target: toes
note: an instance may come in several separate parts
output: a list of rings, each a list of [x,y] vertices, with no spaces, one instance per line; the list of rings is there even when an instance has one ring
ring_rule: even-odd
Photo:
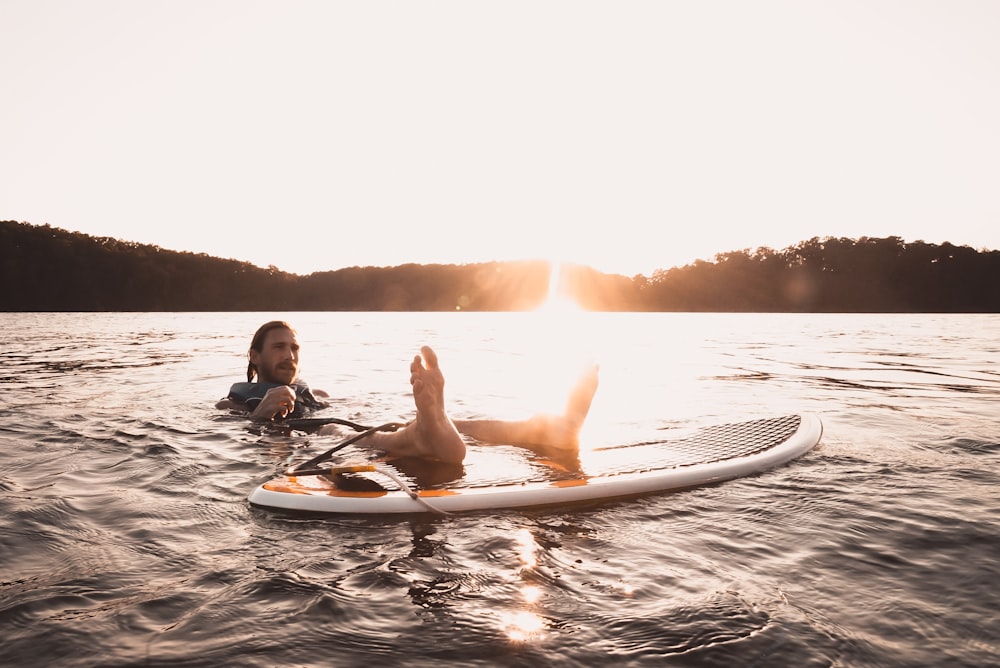
[[[439,367],[438,359],[436,354],[430,347],[425,345],[421,349],[421,353],[428,369],[438,369]]]

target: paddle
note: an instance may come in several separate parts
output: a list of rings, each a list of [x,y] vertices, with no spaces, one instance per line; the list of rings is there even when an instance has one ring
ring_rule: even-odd
[[[290,428],[304,431],[316,428],[330,424],[337,424],[349,427],[357,431],[366,431],[372,428],[370,427],[358,424],[344,419],[329,417],[324,417],[320,418],[294,418],[283,420],[279,424]]]
[[[298,475],[325,475],[355,472],[377,472],[390,478],[412,499],[433,513],[444,515],[451,514],[439,509],[425,500],[403,480],[393,472],[385,468],[372,465],[352,465],[321,469],[316,467],[340,450],[379,431],[394,432],[406,424],[393,422],[374,427],[365,427],[349,421],[336,418],[305,418],[301,419],[286,420],[284,424],[298,429],[329,424],[341,424],[362,432],[351,437],[309,460],[287,468],[285,474],[289,476]]]
[[[319,464],[325,461],[338,451],[376,432],[382,431],[393,432],[404,426],[404,423],[397,423],[393,422],[370,428],[359,427],[366,430],[361,433],[349,438],[330,449],[309,460],[293,466],[286,469],[286,475],[297,475],[301,471],[314,468]],[[332,418],[319,418],[322,419],[329,419],[332,423],[353,425],[354,424]],[[356,429],[359,426],[354,425]]]

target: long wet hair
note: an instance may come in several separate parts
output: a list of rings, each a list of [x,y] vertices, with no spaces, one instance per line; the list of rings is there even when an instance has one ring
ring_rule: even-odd
[[[261,353],[263,350],[264,342],[268,333],[275,329],[286,329],[291,331],[294,335],[295,331],[287,322],[275,320],[264,324],[255,332],[249,349]],[[247,375],[247,381],[252,382],[257,373],[257,369],[251,360],[248,364]],[[248,358],[250,358],[250,351],[247,352]]]

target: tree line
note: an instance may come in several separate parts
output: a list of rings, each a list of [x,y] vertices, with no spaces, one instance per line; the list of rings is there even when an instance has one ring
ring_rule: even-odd
[[[406,264],[393,267],[352,267],[301,276],[240,261],[185,252],[14,221],[0,221],[0,311],[499,311],[532,309],[543,303],[549,294],[550,266],[546,261],[498,262],[455,265]],[[976,250],[966,246],[909,242],[895,236],[886,238],[814,238],[778,251],[765,247],[720,253],[713,259],[630,277],[602,273],[582,265],[562,267],[560,290],[587,309],[613,311],[906,312],[1000,312],[1000,251]]]

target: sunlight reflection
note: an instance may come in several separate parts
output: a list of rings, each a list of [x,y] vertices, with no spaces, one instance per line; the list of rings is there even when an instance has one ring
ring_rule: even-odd
[[[500,614],[504,630],[508,637],[512,640],[518,642],[524,642],[540,635],[544,628],[544,620],[538,615],[534,613],[526,611]]]
[[[532,604],[536,603],[541,599],[542,591],[539,587],[532,585],[526,585],[521,588],[521,594],[527,604]]]
[[[544,619],[530,609],[509,612],[504,612],[499,615],[501,628],[511,641],[518,642],[525,642],[538,637],[543,631],[545,627]],[[531,532],[526,527],[516,531],[513,536],[515,552],[522,566],[521,577],[538,565],[537,553],[540,548]],[[538,603],[542,597],[542,589],[536,585],[524,584],[519,589],[525,607],[531,608]]]
[[[517,532],[515,539],[518,548],[517,553],[519,559],[526,569],[534,569],[537,565],[536,552],[538,547],[531,533],[526,529],[522,529]]]
[[[590,334],[593,330],[593,314],[583,309],[570,296],[562,276],[562,263],[554,262],[551,266],[547,299],[534,311],[529,314],[530,352],[535,373],[531,383],[526,384],[524,391],[528,393],[530,404],[540,411],[555,413],[563,411],[571,384],[577,380],[586,365],[595,362],[595,350]]]
[[[626,596],[630,597],[634,594],[635,590],[634,586],[630,584],[623,582],[618,582],[615,586]]]
[[[716,342],[729,353],[744,321],[722,314],[693,321],[674,314],[612,313],[585,310],[571,296],[586,288],[573,287],[573,268],[571,264],[551,263],[547,299],[537,310],[526,313],[517,327],[510,347],[519,352],[520,378],[527,380],[517,387],[518,400],[528,413],[563,413],[574,383],[592,365],[599,365],[600,385],[580,434],[581,463],[590,471],[585,453],[596,447],[648,440],[652,433],[665,437],[673,434],[663,431],[687,426],[686,417],[704,415],[706,398],[703,392],[705,376],[723,376],[732,370],[717,367],[719,355],[712,351],[705,355],[706,342]]]

